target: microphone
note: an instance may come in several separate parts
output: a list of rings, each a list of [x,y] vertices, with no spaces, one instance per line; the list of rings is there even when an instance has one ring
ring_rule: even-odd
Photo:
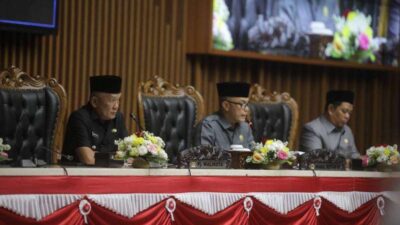
[[[17,167],[31,168],[44,166],[48,164],[46,161],[39,157],[37,156],[42,154],[38,151],[43,150],[44,150],[53,154],[57,154],[66,159],[69,161],[73,161],[73,156],[69,155],[66,155],[51,149],[45,146],[40,146],[40,147],[34,150],[29,158],[26,158],[20,155],[16,158],[18,159],[12,163],[12,166]]]
[[[71,161],[75,158],[71,155],[67,155],[60,152],[58,152],[45,146],[42,146],[40,147],[35,151],[42,150],[42,149],[53,154],[57,154],[61,156],[63,158],[68,159],[66,160]],[[36,162],[37,158],[35,153],[35,159],[34,159]],[[43,160],[40,161],[42,161],[46,164]]]
[[[139,122],[139,120],[135,115],[134,113],[130,113],[130,118],[135,121],[136,126],[136,130],[139,131],[139,132],[144,130],[141,126]]]

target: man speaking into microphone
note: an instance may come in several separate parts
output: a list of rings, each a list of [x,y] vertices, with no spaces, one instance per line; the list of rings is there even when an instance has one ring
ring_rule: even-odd
[[[122,113],[118,111],[121,94],[121,78],[113,75],[104,75],[102,76],[94,76],[90,77],[90,98],[88,103],[70,115],[67,125],[66,134],[63,147],[65,154],[73,155],[75,160],[78,160],[86,165],[95,165],[95,152],[112,152],[116,150],[115,140],[128,136]]]

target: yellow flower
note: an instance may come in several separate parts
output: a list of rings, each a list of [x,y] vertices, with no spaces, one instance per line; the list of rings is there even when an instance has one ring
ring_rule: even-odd
[[[348,39],[349,39],[350,35],[351,35],[351,31],[348,25],[345,25],[342,30],[342,34],[343,38]]]
[[[261,163],[263,160],[263,156],[258,152],[254,152],[252,158],[255,163]]]
[[[139,146],[143,144],[144,142],[144,138],[140,137],[136,138],[134,138],[133,142],[133,146]]]
[[[157,144],[157,140],[154,136],[150,136],[149,134],[148,138],[153,144]]]
[[[273,144],[273,140],[267,140],[265,145],[269,145]]]
[[[390,149],[386,148],[384,150],[384,155],[389,156],[391,152]]]
[[[260,152],[264,154],[268,152],[268,148],[265,146],[261,148],[260,151]]]
[[[357,15],[357,12],[353,11],[352,11],[348,13],[347,18],[348,21],[351,21],[355,19]]]
[[[368,38],[371,39],[373,38],[373,31],[371,27],[369,26],[368,26],[365,31],[364,31]]]
[[[289,148],[288,147],[284,147],[283,150],[284,152],[288,153],[289,152]]]
[[[345,48],[339,35],[337,34],[335,34],[333,42],[333,47],[335,52],[336,51],[338,53],[342,53],[344,49]]]

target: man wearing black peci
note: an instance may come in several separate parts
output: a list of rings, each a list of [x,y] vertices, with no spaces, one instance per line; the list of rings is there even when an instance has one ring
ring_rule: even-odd
[[[326,97],[326,105],[324,114],[310,122],[304,125],[300,141],[300,150],[304,151],[308,151],[320,149],[324,149],[337,152],[351,158],[359,158],[360,154],[357,150],[352,132],[350,128],[347,124],[352,114],[353,108],[354,93],[350,91],[329,91]]]
[[[245,122],[248,111],[249,92],[250,84],[237,82],[226,82],[217,84],[220,106],[220,111],[206,117],[198,126],[196,130],[195,145],[209,145],[219,147],[226,150],[229,150],[231,145],[241,145],[245,148],[250,148],[254,140],[251,129],[248,123]]]
[[[116,150],[115,140],[128,136],[122,113],[118,111],[121,94],[121,78],[113,75],[106,75],[102,76],[94,76],[90,77],[90,99],[87,104],[71,114],[68,121],[64,143],[64,152],[69,155],[73,155],[76,160],[87,165],[94,165],[95,161],[94,156],[95,152],[111,152]]]

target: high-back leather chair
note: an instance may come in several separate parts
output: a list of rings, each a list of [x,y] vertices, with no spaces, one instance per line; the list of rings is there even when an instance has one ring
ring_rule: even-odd
[[[160,137],[165,141],[166,145],[165,149],[169,157],[170,163],[178,163],[178,153],[184,149],[192,147],[194,127],[203,117],[204,112],[203,99],[200,93],[195,90],[193,86],[180,87],[177,85],[173,85],[156,76],[152,79],[140,85],[138,99],[139,105],[138,110],[141,126],[144,129]]]
[[[257,84],[255,84],[250,87],[249,102],[250,118],[253,128],[253,135],[256,142],[260,142],[266,139],[278,139],[284,141],[288,141],[288,148],[293,149],[295,139],[298,128],[298,106],[294,99],[287,93],[282,93],[280,94],[275,92],[271,94],[267,94],[265,89]]]
[[[56,163],[60,156],[57,152],[61,153],[63,133],[63,127],[66,111],[66,93],[62,86],[54,79],[45,79],[38,76],[34,77],[28,75],[20,69],[14,66],[0,73],[0,136],[6,143],[11,145],[11,150],[8,156],[13,159],[16,164],[20,164],[24,160],[31,160],[40,159],[47,163]]]

